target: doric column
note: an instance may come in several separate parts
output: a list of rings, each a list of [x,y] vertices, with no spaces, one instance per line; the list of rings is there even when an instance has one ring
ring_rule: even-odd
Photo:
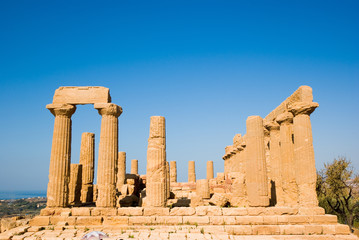
[[[210,197],[209,180],[210,179],[201,179],[196,181],[196,195],[200,197],[205,199],[209,199]]]
[[[80,161],[79,161],[82,166],[82,177],[81,198],[81,202],[85,203],[92,202],[93,202],[93,191],[94,169],[94,157],[95,153],[94,148],[95,138],[94,133],[84,132],[82,135],[81,142],[80,157]]]
[[[118,154],[118,118],[122,112],[122,108],[112,103],[99,103],[94,105],[95,109],[97,109],[99,113],[102,117],[101,124],[101,130],[99,146],[98,166],[97,179],[98,196],[96,204],[97,207],[116,207],[116,165]]]
[[[189,161],[188,164],[188,182],[196,182],[195,166],[195,161]]]
[[[293,128],[292,124],[293,120],[293,114],[289,112],[285,112],[277,116],[276,120],[280,125],[280,144],[281,166],[281,171],[283,192],[284,206],[293,206],[297,205],[298,201],[298,192],[295,174],[294,154],[293,135]]]
[[[146,206],[153,207],[165,207],[167,201],[166,168],[166,137],[165,122],[165,118],[160,116],[152,116],[150,124],[150,134],[148,142],[147,159],[146,184]]]
[[[207,161],[207,179],[213,179],[214,177],[213,161]]]
[[[280,140],[280,135],[279,126],[277,122],[269,122],[265,124],[265,126],[269,132],[270,138],[268,148],[269,146],[270,159],[271,167],[272,185],[271,183],[272,190],[271,199],[274,204],[278,206],[284,206],[283,193],[282,185],[281,168]]]
[[[265,151],[264,140],[263,119],[258,116],[251,116],[247,118],[246,125],[247,129],[246,140],[246,182],[249,204],[251,206],[269,206],[268,187],[268,183],[266,165]]]
[[[68,186],[70,173],[71,153],[71,117],[77,108],[73,105],[67,104],[50,104],[46,106],[55,117],[54,129],[52,143],[52,144],[49,173],[49,181],[47,191],[47,207],[66,207],[68,204]]]
[[[136,159],[132,159],[131,162],[131,174],[138,174],[138,160]]]
[[[175,182],[173,183],[177,182],[177,170],[176,161],[170,161],[170,182]]]
[[[299,197],[299,203],[301,206],[312,207],[318,206],[318,202],[316,192],[316,176],[315,159],[314,154],[312,132],[310,119],[310,115],[320,104],[313,102],[297,102],[290,106],[290,110],[294,115],[293,123],[294,139],[294,159],[296,171],[296,180],[298,185]]]
[[[117,170],[117,177],[116,188],[118,192],[121,192],[122,186],[123,186],[125,182],[126,168],[126,152],[120,152],[118,153]]]
[[[81,195],[82,175],[82,165],[80,164],[71,164],[70,171],[69,193],[69,204],[75,205],[80,203]]]
[[[170,197],[170,168],[169,163],[170,162],[166,161],[166,191],[167,199],[171,198]]]

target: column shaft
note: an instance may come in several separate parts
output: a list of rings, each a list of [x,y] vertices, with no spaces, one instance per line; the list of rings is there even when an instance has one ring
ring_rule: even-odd
[[[92,202],[93,200],[93,191],[94,169],[94,157],[95,153],[94,148],[94,133],[90,133],[86,132],[82,134],[81,142],[80,157],[80,163],[82,166],[82,177],[81,198],[81,202],[85,203]]]
[[[177,182],[177,170],[176,161],[170,161],[170,182],[175,182],[173,183]]]
[[[69,204],[75,205],[80,203],[81,197],[82,174],[82,165],[80,164],[71,164],[70,171],[69,193]]]
[[[207,161],[207,179],[213,179],[214,177],[213,161]]]
[[[118,192],[120,192],[125,182],[126,168],[126,152],[120,152],[118,153],[117,170],[117,177],[116,188]]]
[[[137,159],[133,159],[132,161],[131,159],[131,174],[138,174],[138,161]]]
[[[189,161],[188,164],[188,182],[196,182],[195,166],[195,161]]]

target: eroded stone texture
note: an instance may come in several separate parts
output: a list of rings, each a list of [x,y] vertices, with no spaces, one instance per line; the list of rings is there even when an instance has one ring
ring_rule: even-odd
[[[247,125],[246,144],[246,184],[249,203],[250,206],[269,206],[268,187],[268,183],[266,166],[265,151],[264,141],[263,120],[260,116],[251,116],[247,118],[246,125]]]
[[[296,180],[295,164],[294,159],[293,131],[293,114],[289,112],[285,112],[277,116],[276,120],[280,125],[280,145],[281,161],[282,165],[281,170],[283,193],[284,206],[293,206],[297,205],[298,201],[298,192]]]
[[[81,198],[81,202],[85,203],[92,202],[93,200],[93,191],[94,169],[94,158],[95,154],[94,147],[95,136],[94,133],[84,132],[82,135],[81,141],[80,158],[80,163],[82,166],[82,175]]]
[[[170,182],[176,183],[177,181],[177,168],[176,161],[170,161]]]
[[[71,152],[71,115],[75,112],[76,108],[75,106],[68,104],[50,104],[45,107],[55,116],[55,120],[52,144],[50,164],[49,175],[49,181],[47,189],[47,207],[66,207],[68,204],[68,187],[70,174]]]
[[[189,161],[188,164],[188,182],[196,182],[195,166],[195,161]]]
[[[166,181],[166,141],[165,118],[161,116],[152,116],[150,123],[150,134],[148,142],[147,159],[146,184],[146,206],[153,207],[165,207],[167,199],[167,195],[166,188],[167,188]]]
[[[299,197],[299,204],[303,206],[310,207],[318,206],[318,202],[316,192],[316,173],[314,153],[313,144],[312,132],[310,119],[310,115],[320,104],[313,102],[298,102],[293,104],[289,107],[291,112],[294,114],[293,124],[294,140],[294,161],[296,169],[296,181],[298,185]]]
[[[131,162],[131,174],[138,174],[138,160],[136,159],[132,159]]]
[[[70,104],[86,104],[105,103],[109,103],[111,102],[111,98],[109,93],[109,89],[104,87],[91,87],[86,86],[82,87],[61,87],[55,90],[55,93],[53,99],[53,103]]]
[[[169,163],[170,162],[166,161],[166,195],[168,200],[170,197],[170,168]]]
[[[205,199],[209,199],[210,198],[209,181],[208,179],[201,179],[196,181],[196,195],[200,197]]]
[[[122,114],[122,109],[121,107],[111,103],[106,103],[104,104],[95,104],[94,106],[102,117],[101,124],[101,130],[99,146],[98,167],[97,178],[98,198],[96,202],[97,207],[116,207],[116,165],[118,154],[118,117]]]
[[[117,178],[116,187],[117,191],[121,191],[122,187],[123,186],[125,182],[126,170],[126,152],[120,152],[118,153],[117,170]]]
[[[70,171],[69,193],[69,198],[68,203],[72,205],[75,205],[80,203],[81,197],[82,174],[82,165],[80,164],[71,164]]]
[[[207,179],[213,179],[214,177],[213,161],[207,161]]]

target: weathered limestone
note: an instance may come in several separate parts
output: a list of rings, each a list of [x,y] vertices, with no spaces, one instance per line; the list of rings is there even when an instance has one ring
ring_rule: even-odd
[[[214,177],[213,161],[207,161],[207,179],[213,179]]]
[[[264,140],[263,119],[258,116],[251,116],[247,118],[246,124],[247,126],[246,143],[246,184],[248,196],[249,206],[269,206],[268,187],[268,183],[266,166],[265,151]]]
[[[138,174],[138,160],[136,159],[132,159],[131,162],[131,174]]]
[[[85,86],[87,87],[61,87],[57,89],[56,90],[53,99],[53,103],[70,104],[84,104],[105,103],[109,103],[111,102],[111,98],[109,94],[109,89],[104,87],[91,87]]]
[[[147,159],[146,184],[146,206],[151,207],[163,207],[166,205],[167,197],[167,190],[166,177],[167,173],[166,168],[166,139],[165,118],[161,116],[152,116],[150,123],[150,134],[148,142]]]
[[[275,205],[284,206],[283,192],[282,185],[282,175],[281,171],[282,167],[281,159],[280,146],[280,137],[279,126],[277,122],[271,121],[273,122],[266,122],[265,126],[268,130],[270,135],[269,148],[270,155],[271,171],[271,189],[272,192],[271,197],[271,202]]]
[[[189,161],[188,164],[188,182],[196,182],[195,166],[195,161]]]
[[[204,199],[209,199],[210,197],[209,180],[207,179],[201,179],[196,181],[196,195]]]
[[[94,144],[95,138],[94,133],[92,133],[86,132],[82,134],[81,142],[80,157],[80,161],[79,161],[82,166],[82,175],[81,198],[81,202],[86,203],[92,202],[93,200],[93,191],[94,169],[94,155],[95,157]]]
[[[166,161],[166,195],[168,200],[170,197],[170,168],[169,163],[170,162]]]
[[[47,189],[47,207],[66,207],[68,204],[68,186],[70,174],[71,152],[71,115],[75,112],[76,108],[75,106],[68,104],[50,104],[45,107],[55,116],[55,120],[52,145],[49,174],[49,181]]]
[[[125,182],[126,170],[126,152],[120,152],[118,153],[117,170],[117,175],[116,188],[118,192],[120,192]]]
[[[310,119],[310,115],[320,104],[313,102],[298,102],[293,104],[289,107],[291,112],[294,114],[293,124],[294,140],[294,161],[296,172],[296,181],[298,185],[299,197],[299,205],[309,207],[314,207],[318,205],[318,202],[316,192],[316,173],[314,153],[313,144],[312,132]]]
[[[295,167],[294,156],[293,133],[293,128],[292,124],[293,120],[293,114],[289,112],[285,112],[277,116],[276,120],[280,125],[280,147],[281,161],[282,165],[281,170],[283,193],[284,206],[292,206],[297,205],[298,201],[298,192],[295,174]]]
[[[70,171],[69,193],[69,198],[68,203],[72,205],[75,205],[80,203],[81,197],[82,174],[82,165],[80,164],[71,164]]]
[[[176,183],[177,181],[177,168],[176,161],[170,161],[170,182]]]
[[[101,126],[101,130],[99,146],[98,167],[97,180],[98,196],[96,204],[97,207],[116,207],[116,185],[115,187],[116,179],[116,165],[118,154],[118,117],[122,114],[122,109],[121,107],[111,103],[105,103],[103,104],[95,104],[94,106],[102,117]]]

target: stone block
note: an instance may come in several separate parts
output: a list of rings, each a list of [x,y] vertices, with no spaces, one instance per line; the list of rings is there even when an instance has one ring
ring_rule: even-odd
[[[259,225],[263,224],[263,216],[236,216],[236,224],[239,225]]]
[[[327,214],[325,215],[314,215],[313,218],[313,222],[315,223],[328,224],[333,223],[337,223],[337,216],[335,215],[331,215]]]
[[[156,217],[154,216],[134,216],[129,218],[129,224],[132,225],[147,225],[154,224],[156,219]]]
[[[280,227],[277,225],[253,225],[252,228],[252,234],[257,235],[279,235],[280,233]]]
[[[278,225],[279,224],[288,224],[289,220],[288,219],[288,215],[281,215],[277,216]]]
[[[333,234],[333,236],[336,232],[336,226],[334,225],[322,225],[323,230],[323,234]]]
[[[159,216],[168,216],[169,214],[169,208],[162,208],[158,207],[160,208],[154,207],[147,207],[149,208],[144,208],[144,216],[154,216],[152,215]]]
[[[293,215],[298,214],[298,208],[284,207],[269,207],[264,209],[264,215]]]
[[[252,226],[225,226],[225,228],[226,232],[232,235],[252,235]]]
[[[183,224],[189,224],[193,225],[200,224],[209,224],[210,220],[209,222],[209,217],[205,216],[183,216]]]
[[[75,207],[71,209],[71,215],[74,216],[90,216],[91,214],[91,208],[85,207]]]
[[[103,225],[110,225],[108,226],[115,225],[128,225],[129,221],[129,217],[125,216],[110,216],[106,217],[103,217]]]
[[[213,193],[225,194],[223,193],[225,193],[225,189],[223,188],[222,188],[217,187],[213,188]]]
[[[236,223],[236,217],[234,216],[210,216],[210,224],[213,225],[235,225]]]
[[[196,210],[196,215],[199,216],[221,216],[222,214],[222,209],[220,207],[214,206],[200,206],[195,208]]]
[[[265,208],[263,207],[250,207],[246,210],[248,211],[248,215],[253,216],[257,216],[264,215],[265,211]]]
[[[323,230],[322,226],[320,225],[305,225],[304,235],[305,233],[305,235],[322,234]]]
[[[228,201],[228,199],[225,194],[215,193],[214,193],[209,202],[212,206],[213,205],[220,207],[223,207],[227,205]]]
[[[281,225],[279,226],[280,230],[280,234],[283,235],[303,235],[305,232],[305,226],[303,225]]]
[[[305,224],[310,222],[310,218],[308,216],[300,215],[289,215],[287,216],[288,220],[288,223],[291,224]]]
[[[196,212],[195,208],[189,207],[175,207],[171,209],[170,210],[170,215],[175,216],[190,216],[195,214]]]
[[[176,225],[181,224],[183,223],[183,219],[182,216],[156,216],[155,223],[158,224],[165,224]]]
[[[50,217],[48,216],[37,216],[35,217],[29,221],[29,225],[32,226],[46,226],[50,224]]]
[[[49,216],[54,215],[55,211],[55,209],[53,208],[45,208],[40,210],[40,215],[43,216]]]
[[[117,215],[122,216],[142,216],[143,214],[143,208],[141,207],[125,207],[123,208],[118,208],[117,213]]]
[[[341,224],[337,224],[336,226],[335,224],[335,234],[340,235],[346,235],[351,233],[350,229],[348,225]]]
[[[91,216],[116,216],[117,214],[117,208],[106,208],[96,207],[91,210]]]
[[[101,225],[103,220],[103,218],[98,216],[78,216],[76,220],[76,225],[90,226],[95,225]]]
[[[59,223],[60,222],[65,222],[67,218],[68,217],[62,216],[51,216],[50,219],[50,223],[51,225],[55,225]]]
[[[87,86],[85,87],[61,87],[55,90],[55,93],[53,99],[53,103],[57,103],[78,104],[84,104],[105,103],[109,103],[111,102],[111,98],[109,93],[109,89],[104,87],[91,87]]]
[[[318,207],[307,208],[305,207],[300,207],[298,210],[299,214],[302,215],[324,215],[325,213],[325,212],[324,208]]]
[[[247,208],[222,208],[222,214],[225,216],[244,216],[248,215],[248,213]]]
[[[276,216],[263,216],[263,224],[268,225],[277,225],[278,223],[278,217]]]

